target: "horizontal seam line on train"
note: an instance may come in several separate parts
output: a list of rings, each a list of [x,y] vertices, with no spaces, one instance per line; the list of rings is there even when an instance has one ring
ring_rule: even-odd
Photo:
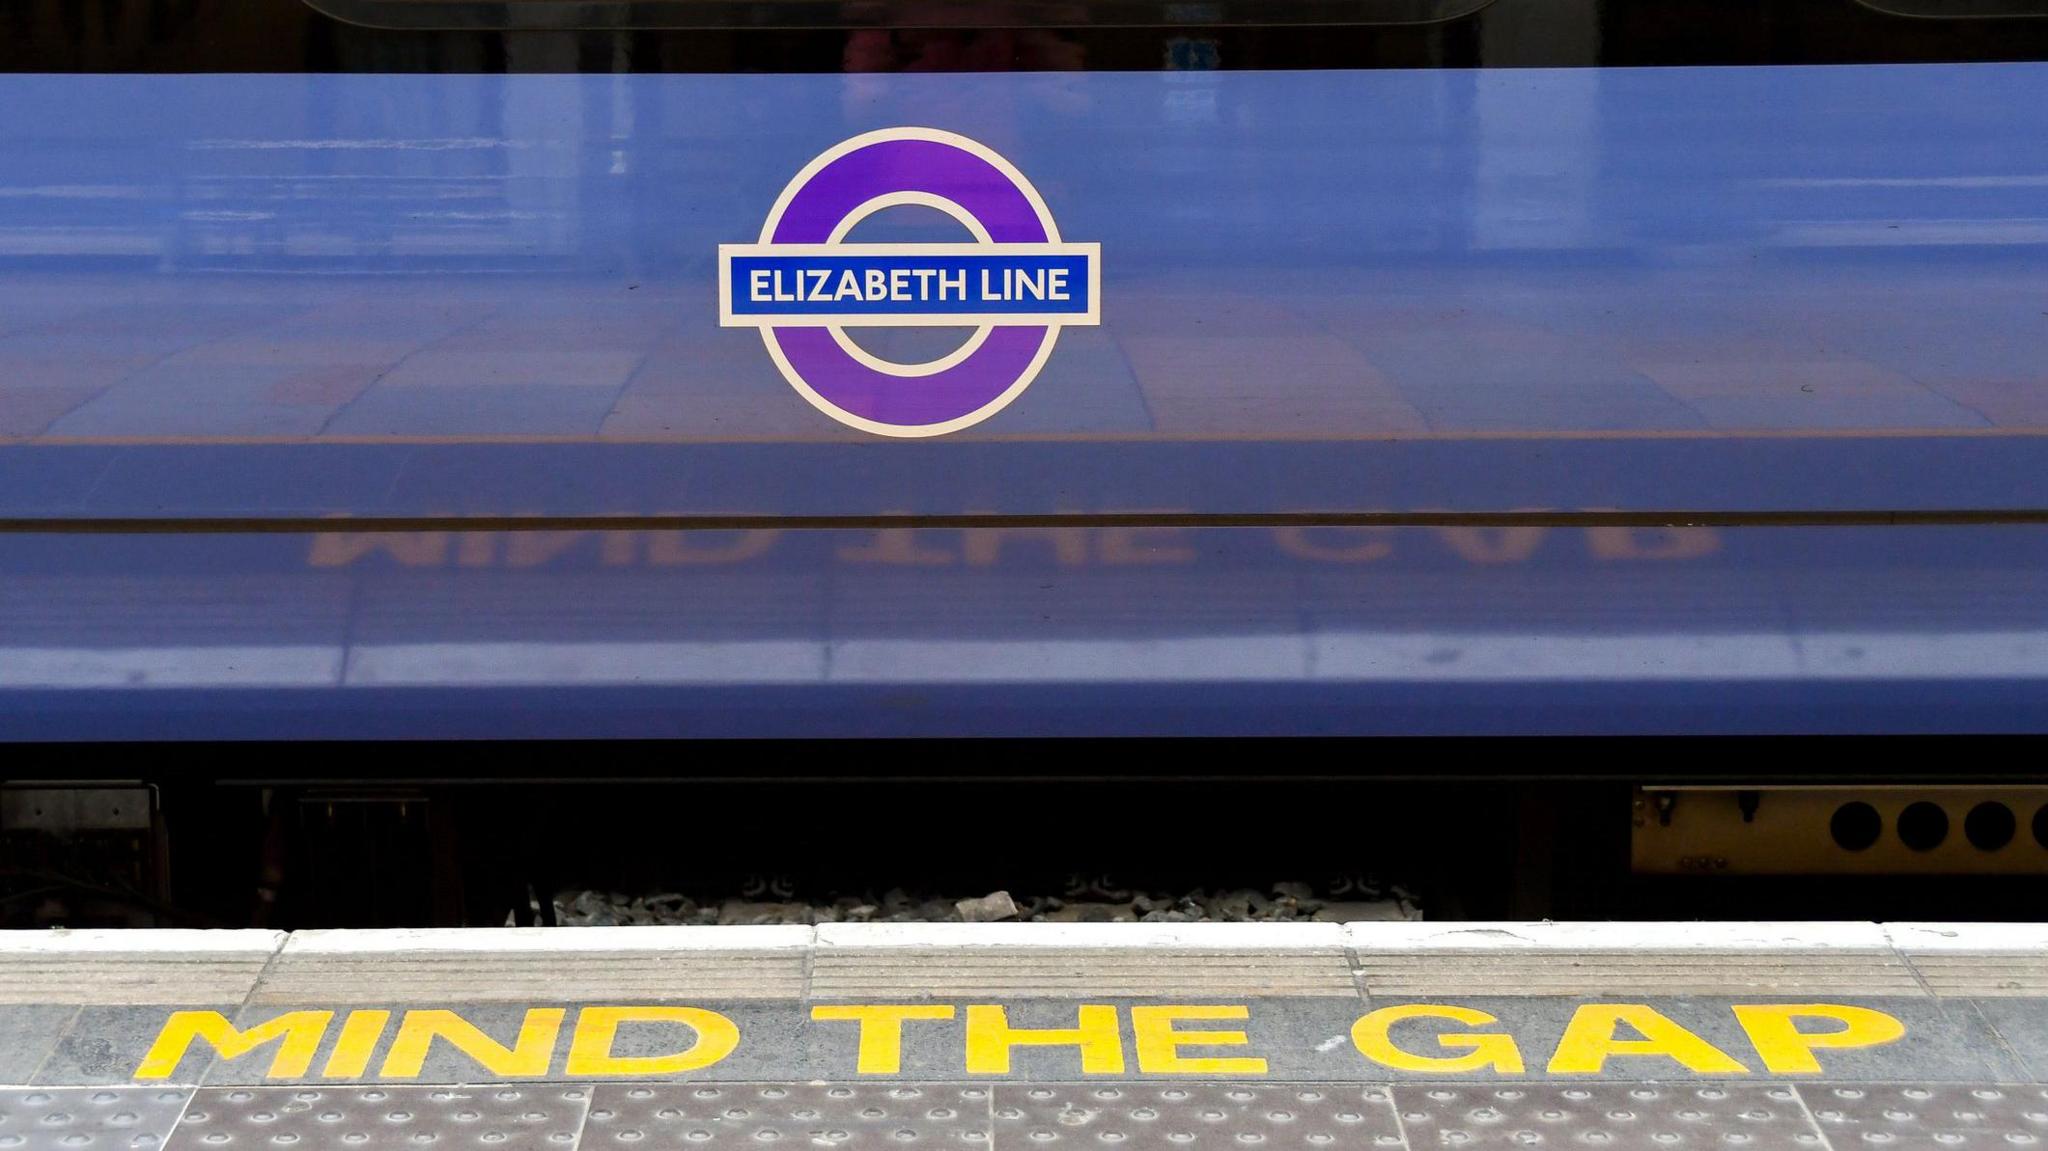
[[[0,518],[0,534],[320,534],[338,532],[424,532],[659,531],[1114,528],[1512,527],[1758,527],[2048,525],[2048,508],[2039,509],[1683,511],[1569,510],[1487,511],[1330,511],[1220,513],[1079,512],[1034,514],[744,515],[601,515],[217,516],[20,516]]]
[[[1289,431],[1251,432],[1021,432],[949,439],[945,446],[965,448],[1062,443],[1130,445],[1203,443],[1249,446],[1264,444],[1322,444],[1689,441],[1714,442],[1826,440],[1831,441],[1918,439],[1954,440],[2048,438],[2048,425],[1974,427],[1770,428],[1486,429],[1393,429],[1353,432]],[[519,446],[675,447],[733,446],[811,448],[861,447],[874,441],[856,438],[802,438],[785,435],[700,436],[483,433],[454,435],[364,433],[305,436],[277,435],[0,435],[0,447],[68,448],[345,447],[496,447]]]

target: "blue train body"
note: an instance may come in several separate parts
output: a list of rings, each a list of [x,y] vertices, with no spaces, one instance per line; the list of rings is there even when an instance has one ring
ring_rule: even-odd
[[[26,739],[520,736],[1924,732],[2039,730],[2048,654],[2048,176],[2048,64],[1982,63],[1852,66],[803,75],[0,75],[0,579],[0,732]],[[754,242],[800,168],[844,139],[906,125],[958,133],[1015,165],[1067,240],[1100,244],[1099,325],[1064,327],[1028,387],[970,426],[913,442],[849,427],[792,387],[758,331],[719,324],[718,246]],[[887,246],[970,241],[959,220],[911,203],[876,213],[846,239]],[[942,359],[967,333],[931,326],[851,331],[865,355],[894,363]],[[1887,512],[1948,524],[1882,527]],[[132,535],[75,535],[115,519]]]

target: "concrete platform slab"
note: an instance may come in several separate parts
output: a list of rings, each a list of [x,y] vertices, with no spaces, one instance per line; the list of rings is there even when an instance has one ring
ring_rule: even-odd
[[[2048,995],[2036,991],[2048,930],[2035,925],[1362,923],[1342,925],[951,925],[263,933],[49,933],[0,937],[0,1044],[0,1151],[777,1151],[1287,1151],[1564,1146],[1622,1151],[1706,1147],[1779,1151],[2032,1146],[2048,1138]]]

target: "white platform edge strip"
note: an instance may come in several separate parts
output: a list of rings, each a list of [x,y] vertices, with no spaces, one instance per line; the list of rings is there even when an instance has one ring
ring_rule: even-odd
[[[1277,922],[1172,924],[1164,923],[991,923],[987,924],[939,923],[822,924],[816,928],[818,947],[857,949],[1011,947],[1091,949],[1145,948],[1174,949],[1336,950],[1345,947],[1345,926],[1337,923]]]
[[[1882,924],[1863,922],[1437,922],[1362,922],[1344,925],[1349,947],[1360,952],[1587,951],[1723,951],[1888,950],[1892,947]]]
[[[39,930],[0,931],[0,956],[123,954],[181,954],[219,956],[265,956],[276,952],[287,940],[286,932],[257,929],[227,930],[170,929],[93,929],[85,930],[51,929]]]
[[[459,953],[574,954],[650,952],[733,952],[988,947],[1066,949],[1351,950],[1362,953],[1609,951],[1856,951],[2048,953],[2048,923],[1686,922],[1372,922],[1345,923],[1081,924],[1021,923],[966,924],[942,923],[634,927],[311,930],[290,933],[262,930],[82,930],[0,931],[0,962],[7,956],[184,955],[225,957],[275,954],[281,947],[287,956]]]
[[[1900,923],[1887,925],[1886,932],[1893,946],[1904,953],[1955,952],[2036,952],[2048,954],[2048,923],[1989,923],[1969,924]]]
[[[284,948],[284,955],[348,955],[434,952],[587,954],[592,953],[717,951],[734,952],[807,950],[814,944],[814,928],[801,925],[707,926],[623,926],[558,928],[451,928],[363,930],[307,930],[293,933]]]

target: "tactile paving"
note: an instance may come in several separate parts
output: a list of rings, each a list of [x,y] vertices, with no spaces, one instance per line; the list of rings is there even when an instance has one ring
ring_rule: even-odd
[[[1925,997],[1929,992],[1903,960],[1891,951],[1852,949],[1799,952],[1615,949],[1600,951],[1359,951],[1355,959],[1362,988],[1374,997],[1550,996],[1583,994],[1587,988],[1599,988],[1602,994],[1777,996],[1831,995]]]
[[[267,1005],[329,1004],[440,1005],[452,1002],[545,1002],[572,986],[582,1000],[600,1002],[662,1002],[677,999],[796,999],[802,994],[805,958],[801,950],[764,950],[645,952],[504,952],[286,953],[265,973],[250,1000]]]
[[[1936,996],[1951,998],[2001,997],[2040,997],[2048,992],[2048,953],[2026,951],[1909,953],[1906,958]]]
[[[1271,949],[1148,948],[1135,950],[995,946],[874,948],[819,946],[812,955],[810,994],[816,998],[866,1000],[876,997],[949,998],[1014,998],[1071,996],[1149,998],[1294,995],[1356,999],[1357,993],[1347,955],[1340,947]]]
[[[1824,1143],[1792,1088],[1750,1085],[1592,1084],[1581,1085],[1451,1086],[1398,1085],[1392,1090],[1411,1147],[1542,1147],[1600,1148],[1604,1151],[1683,1151],[1690,1148],[1752,1148],[1758,1151],[1826,1151]]]
[[[239,1004],[250,993],[270,959],[270,951],[253,949],[239,951],[194,954],[158,953],[139,955],[116,953],[73,955],[9,955],[0,966],[0,1004],[165,1005],[203,1007]]]
[[[1929,1085],[1909,1085],[1806,1087],[1801,1090],[1813,1114],[1835,1151],[1857,1148],[1883,1148],[1894,1151],[1926,1148],[1938,1151],[1966,1151],[1971,1148],[2038,1147],[2048,1143],[2048,1087]]]
[[[190,1089],[154,1088],[79,1088],[42,1090],[0,1089],[0,1151],[154,1151],[164,1144],[185,1105]]]
[[[478,1087],[278,1088],[209,1089],[198,1091],[172,1135],[165,1151],[431,1151],[571,1151],[585,1119],[589,1088],[526,1084]]]
[[[1278,1086],[1205,1083],[1163,1086],[1145,1084],[1001,1086],[996,1089],[994,1117],[997,1147],[1003,1151],[1189,1151],[1228,1147],[1245,1151],[1353,1151],[1404,1146],[1386,1088]]]
[[[724,1084],[643,1084],[604,1084],[595,1088],[582,1147],[588,1151],[644,1151],[651,1148],[764,1148],[787,1146],[850,1151],[987,1151],[990,1145],[990,1087],[920,1084]]]

